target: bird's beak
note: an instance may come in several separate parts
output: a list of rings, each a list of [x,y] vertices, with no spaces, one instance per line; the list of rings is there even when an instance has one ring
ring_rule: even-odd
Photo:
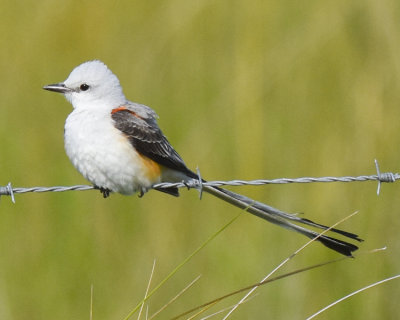
[[[43,89],[60,93],[67,93],[73,91],[73,90],[65,86],[65,84],[61,83],[57,83],[59,84],[50,84],[43,87]]]

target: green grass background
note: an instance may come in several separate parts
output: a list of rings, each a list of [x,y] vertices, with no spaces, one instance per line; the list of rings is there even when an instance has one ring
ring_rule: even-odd
[[[0,186],[12,182],[15,187],[86,184],[68,161],[63,148],[63,123],[72,107],[61,96],[41,90],[43,85],[64,80],[75,65],[90,59],[101,59],[117,74],[129,99],[151,106],[159,113],[162,130],[192,169],[198,165],[204,178],[227,180],[310,176],[375,174],[373,159],[379,159],[382,171],[399,171],[400,145],[400,3],[394,0],[338,1],[183,1],[21,1],[1,0],[0,7]],[[200,202],[196,190],[183,191],[178,199],[153,191],[141,198],[116,195],[104,200],[96,191],[16,195],[16,205],[3,196],[0,204],[0,319],[89,319],[91,284],[94,288],[93,319],[123,319],[143,296],[154,258],[157,262],[153,282],[157,283],[206,239],[240,211],[206,194]],[[230,319],[302,319],[338,298],[370,283],[400,273],[399,208],[399,185],[383,184],[381,196],[376,196],[376,182],[246,187],[234,189],[289,212],[304,212],[307,217],[329,225],[358,209],[360,214],[340,226],[365,238],[359,253],[387,245],[387,251],[374,254],[360,254],[357,258],[289,278],[259,289],[256,297],[238,309]],[[303,237],[271,225],[255,217],[244,214],[190,262],[149,301],[150,315],[199,274],[203,278],[158,319],[165,319],[213,298],[257,281],[306,241]],[[380,286],[342,303],[323,315],[319,319],[398,319],[400,288],[398,280]],[[282,273],[339,256],[314,243],[281,271]],[[238,297],[221,304],[214,311],[237,301]]]

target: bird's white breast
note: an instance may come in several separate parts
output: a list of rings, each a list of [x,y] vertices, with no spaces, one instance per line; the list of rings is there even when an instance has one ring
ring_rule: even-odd
[[[109,112],[95,112],[92,110],[75,109],[68,117],[65,124],[65,131],[64,135],[66,152],[72,163],[84,177],[98,187],[106,188],[112,191],[127,194],[131,194],[143,188],[147,189],[155,183],[159,182],[159,177],[149,177],[146,172],[141,156],[136,152],[126,137],[119,130],[114,127],[113,121]]]

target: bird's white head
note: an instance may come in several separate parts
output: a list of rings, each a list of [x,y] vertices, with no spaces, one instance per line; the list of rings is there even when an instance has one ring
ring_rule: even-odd
[[[45,86],[44,89],[57,92],[63,93],[67,99],[72,104],[75,109],[83,109],[100,108],[111,109],[116,107],[125,103],[126,99],[124,95],[118,79],[104,63],[98,60],[94,60],[83,63],[75,68],[73,70],[64,82]]]

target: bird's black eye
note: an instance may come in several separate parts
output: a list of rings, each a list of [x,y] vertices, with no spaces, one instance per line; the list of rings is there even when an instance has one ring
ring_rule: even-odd
[[[80,86],[80,90],[83,91],[87,91],[89,89],[89,85],[88,85],[84,83],[85,84],[81,84]]]

